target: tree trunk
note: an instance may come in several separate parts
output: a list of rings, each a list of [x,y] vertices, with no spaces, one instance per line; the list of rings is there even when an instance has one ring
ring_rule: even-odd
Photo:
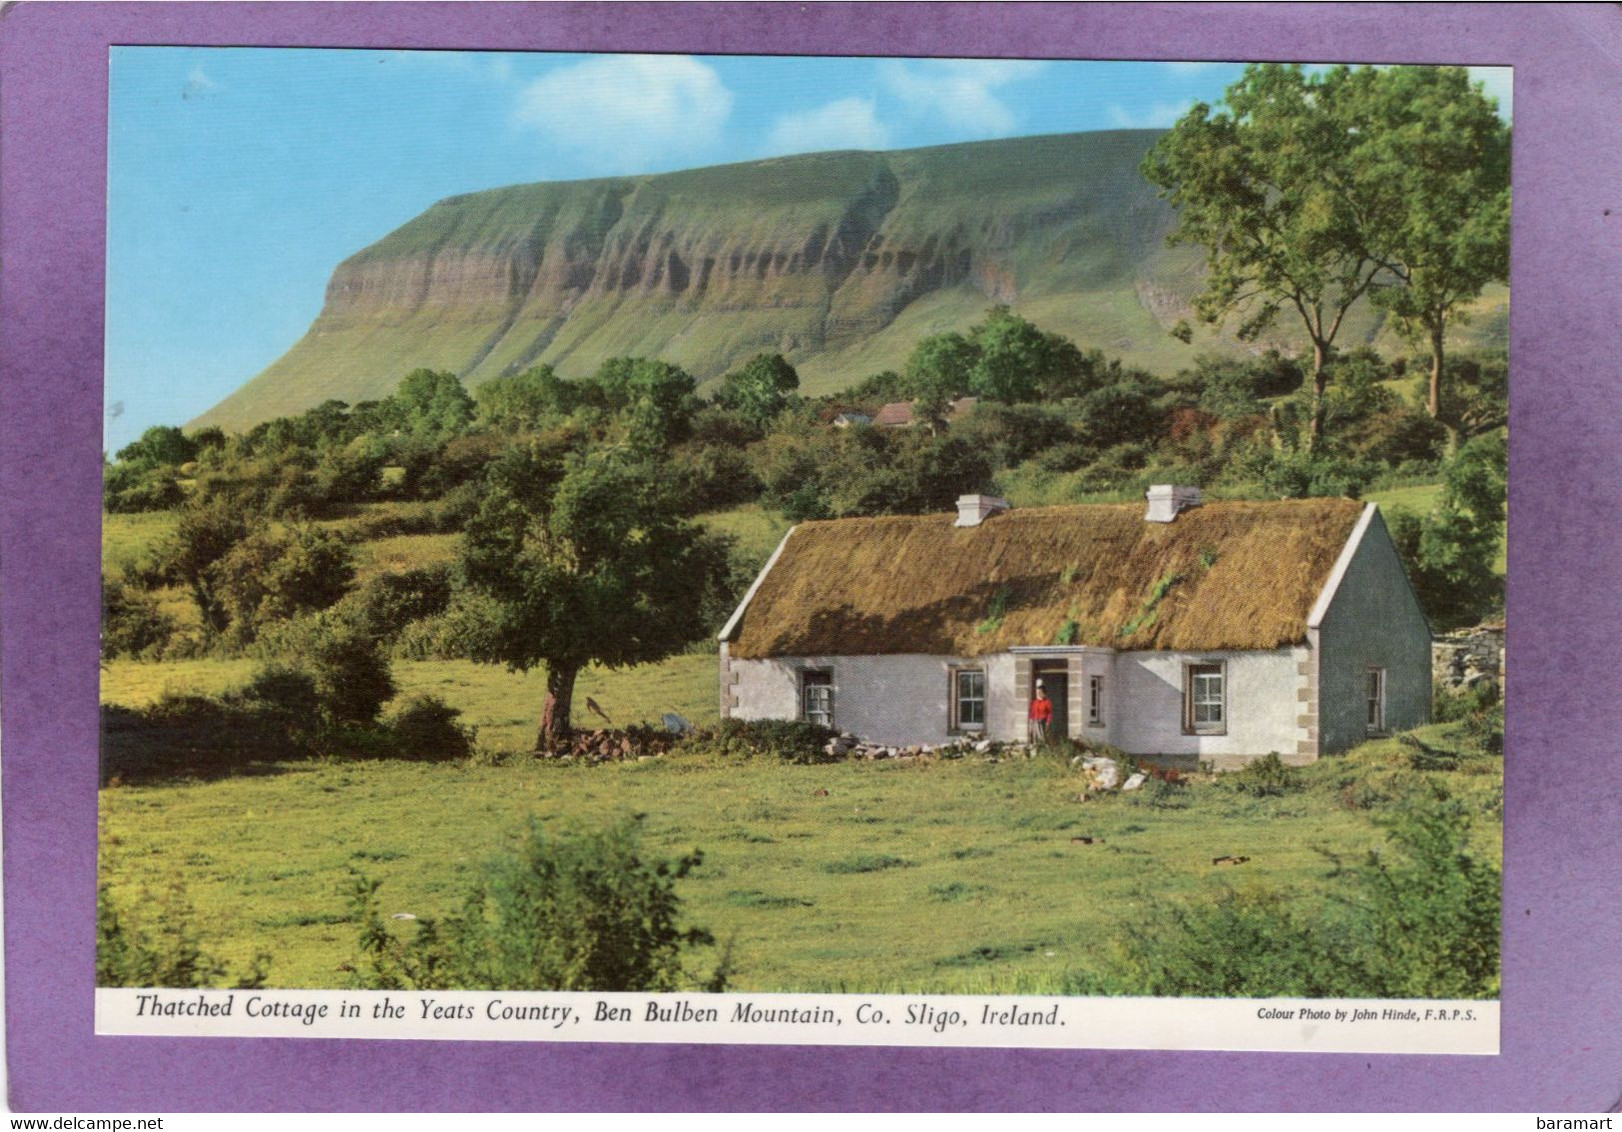
[[[1433,419],[1440,416],[1440,391],[1444,360],[1444,328],[1440,319],[1431,325],[1431,365],[1428,390],[1428,410]]]
[[[565,738],[572,732],[571,717],[572,697],[579,666],[555,664],[547,667],[547,691],[540,720],[536,744],[537,750],[546,750],[557,740]]]
[[[1312,379],[1313,383],[1312,413],[1307,448],[1310,453],[1318,449],[1323,436],[1326,410],[1325,397],[1327,382],[1326,351],[1324,345],[1314,342]]]

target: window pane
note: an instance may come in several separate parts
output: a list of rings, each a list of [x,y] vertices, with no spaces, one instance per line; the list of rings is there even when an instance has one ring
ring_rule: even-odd
[[[1367,706],[1367,728],[1372,731],[1383,731],[1385,727],[1385,669],[1373,668],[1368,671]]]
[[[833,727],[833,716],[831,674],[826,672],[804,672],[802,676],[802,692],[804,717],[806,721],[829,727]]]
[[[984,722],[985,693],[984,672],[979,670],[964,670],[957,673],[957,718],[959,726],[983,726]]]
[[[1221,728],[1224,724],[1224,667],[1219,664],[1189,666],[1189,721],[1195,728]]]

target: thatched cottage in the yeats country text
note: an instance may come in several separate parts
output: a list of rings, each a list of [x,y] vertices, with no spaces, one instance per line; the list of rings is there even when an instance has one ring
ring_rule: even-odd
[[[887,745],[939,745],[964,737],[1022,741],[1038,681],[1052,705],[1049,735],[1114,746],[1131,754],[1181,756],[1229,767],[1271,752],[1298,763],[1428,721],[1431,695],[1430,630],[1376,505],[1341,499],[1200,503],[1197,489],[1166,485],[1150,488],[1146,505],[1089,505],[1010,509],[1004,501],[974,494],[959,500],[958,515],[895,516],[804,523],[790,530],[720,635],[720,708],[723,718],[810,720]]]

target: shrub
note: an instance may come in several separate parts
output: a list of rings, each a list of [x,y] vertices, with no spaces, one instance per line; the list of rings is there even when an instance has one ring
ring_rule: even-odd
[[[1222,997],[1486,998],[1498,994],[1500,876],[1497,868],[1469,850],[1469,811],[1434,785],[1386,822],[1391,850],[1370,853],[1363,864],[1346,870],[1346,886],[1326,903],[1292,902],[1283,893],[1262,889],[1227,892],[1213,900],[1178,903],[1155,900],[1126,930],[1112,964],[1112,978],[1129,994]]]
[[[202,950],[193,922],[193,912],[181,881],[175,878],[161,901],[142,901],[143,908],[154,910],[150,925],[119,909],[106,883],[97,888],[97,911],[96,985],[106,987],[143,987],[188,988],[214,986],[228,973],[225,964]],[[247,972],[234,985],[239,988],[262,987],[268,971],[269,955],[258,954]]]
[[[1433,721],[1439,723],[1460,721],[1488,711],[1499,705],[1499,691],[1497,685],[1489,681],[1482,681],[1470,687],[1456,692],[1438,683],[1433,690]]]
[[[184,502],[185,494],[176,480],[173,468],[119,464],[107,466],[104,470],[103,509],[110,513],[130,513],[172,509]]]
[[[346,543],[329,532],[316,527],[301,527],[286,531],[260,529],[236,544],[210,568],[211,582],[218,599],[230,618],[233,633],[243,640],[251,640],[263,624],[330,607],[343,597],[355,577],[352,557]]]
[[[1372,997],[1407,998],[1475,998],[1496,995],[1499,983],[1500,872],[1494,865],[1475,856],[1469,847],[1470,816],[1464,805],[1435,784],[1385,822],[1392,852],[1371,851],[1360,873],[1355,934],[1360,944],[1362,984],[1357,993]]]
[[[1339,497],[1359,498],[1381,469],[1373,462],[1323,456],[1303,450],[1268,451],[1248,466],[1235,469],[1244,474],[1256,475],[1270,494],[1283,498]]]
[[[406,700],[391,711],[384,722],[395,738],[399,757],[416,760],[458,760],[467,758],[471,754],[476,729],[456,722],[461,712],[432,695],[417,695]]]
[[[355,893],[362,959],[355,965],[357,982],[372,987],[626,991],[669,991],[699,983],[707,990],[724,990],[724,969],[703,980],[682,971],[684,950],[714,943],[708,931],[680,926],[681,903],[674,886],[703,861],[698,850],[672,861],[647,859],[641,854],[637,824],[629,821],[598,833],[548,837],[535,821],[514,853],[486,862],[461,911],[442,925],[420,920],[414,940],[401,942],[376,911],[376,882],[357,877]]]
[[[1158,439],[1164,423],[1164,415],[1157,405],[1158,389],[1148,382],[1135,377],[1092,391],[1081,399],[1076,430],[1083,442],[1098,448],[1133,443],[1151,443]]]
[[[307,672],[281,664],[271,663],[258,669],[239,693],[242,702],[288,725],[299,727],[307,726],[317,718],[320,712],[321,702],[315,679]]]
[[[348,626],[329,627],[314,634],[308,659],[323,712],[334,723],[369,723],[376,720],[383,704],[395,695],[396,689],[388,660],[375,641]]]
[[[1468,743],[1490,755],[1502,755],[1504,738],[1504,710],[1501,702],[1496,702],[1490,707],[1466,716],[1460,733]]]
[[[135,657],[157,658],[176,630],[174,621],[159,610],[156,600],[148,594],[119,582],[110,580],[105,582],[102,594],[103,609],[102,626],[102,655],[108,658],[124,655]]]
[[[1238,771],[1222,775],[1216,781],[1238,792],[1258,797],[1277,796],[1300,789],[1300,776],[1296,770],[1284,764],[1276,752],[1272,752],[1249,763]]]
[[[1129,927],[1130,950],[1117,963],[1120,977],[1133,994],[1160,996],[1240,997],[1325,996],[1352,993],[1338,988],[1333,965],[1334,944],[1323,937],[1329,931],[1319,918],[1304,914],[1279,893],[1267,890],[1227,891],[1206,902],[1156,903]]]
[[[725,719],[716,732],[696,735],[682,745],[687,749],[716,754],[726,758],[746,758],[759,757],[778,758],[791,763],[808,764],[841,761],[842,756],[828,754],[824,748],[839,734],[833,729],[804,721]]]
[[[396,640],[409,624],[444,613],[450,601],[452,589],[447,565],[438,564],[374,576],[344,598],[341,608],[346,619],[367,635],[385,642]]]

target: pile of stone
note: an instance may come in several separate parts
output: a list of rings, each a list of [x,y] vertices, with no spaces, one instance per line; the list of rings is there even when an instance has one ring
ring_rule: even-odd
[[[666,730],[634,725],[624,729],[603,729],[572,732],[567,738],[555,741],[549,746],[537,751],[537,757],[594,764],[658,757],[667,753],[681,737]]]
[[[824,753],[833,758],[868,761],[889,760],[902,761],[976,758],[993,763],[1009,759],[1035,757],[1039,748],[1029,744],[960,737],[944,744],[886,745],[865,741],[848,732],[840,734],[823,746]],[[1134,773],[1124,779],[1119,762],[1109,757],[1078,754],[1070,762],[1081,769],[1087,781],[1087,789],[1096,792],[1137,790],[1148,778],[1144,773]]]
[[[1118,789],[1124,792],[1133,791],[1142,787],[1148,778],[1143,772],[1135,772],[1122,781],[1121,768],[1117,760],[1103,756],[1077,755],[1072,760],[1072,765],[1079,766],[1091,790],[1099,792],[1112,791]]]
[[[1434,639],[1432,647],[1433,681],[1436,687],[1457,692],[1472,689],[1485,682],[1496,686],[1502,691],[1504,680],[1504,626],[1496,624],[1485,624],[1447,634]]]
[[[839,735],[824,745],[823,752],[831,757],[870,761],[879,760],[958,759],[978,755],[994,761],[1013,752],[1030,751],[1022,745],[1001,743],[993,740],[978,740],[962,737],[944,744],[886,745],[865,741],[848,732]]]

